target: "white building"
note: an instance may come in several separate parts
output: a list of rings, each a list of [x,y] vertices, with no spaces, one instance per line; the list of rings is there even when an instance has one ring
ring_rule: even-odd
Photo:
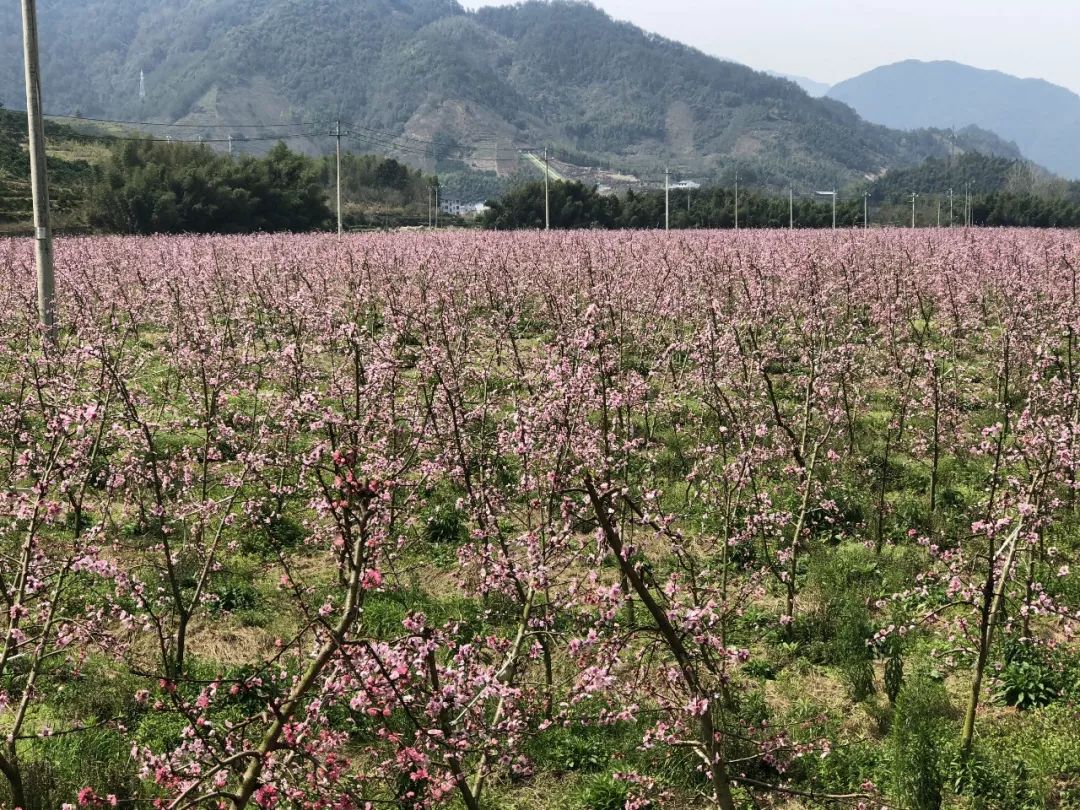
[[[454,199],[445,199],[440,201],[439,208],[441,213],[468,218],[476,217],[484,213],[488,208],[484,202],[466,202]]]

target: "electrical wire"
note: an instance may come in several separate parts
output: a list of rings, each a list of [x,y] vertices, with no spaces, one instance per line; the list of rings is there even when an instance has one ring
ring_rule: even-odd
[[[196,145],[205,144],[239,144],[249,142],[260,142],[279,141],[298,138],[307,138],[316,137],[309,133],[289,133],[270,136],[244,136],[229,138],[184,138],[137,136],[123,136],[104,133],[76,133],[71,139],[111,142],[176,143]]]
[[[208,124],[186,123],[173,123],[109,119],[52,113],[45,113],[42,117],[57,120],[65,120],[133,126],[145,126],[167,128],[216,129],[239,129],[280,128],[303,126],[316,126],[320,122],[305,122],[266,124],[248,123],[239,124],[227,123]]]
[[[139,126],[168,129],[172,128],[209,130],[274,129],[327,126],[326,132],[293,133],[271,136],[247,136],[231,138],[214,137],[201,139],[114,135],[107,133],[77,133],[81,137],[105,140],[186,143],[237,143],[278,140],[289,138],[334,137],[335,133],[325,121],[310,121],[291,123],[216,123],[212,124],[176,123],[102,118],[49,112],[43,117],[56,121],[79,122],[125,126]],[[476,156],[477,152],[492,150],[496,158],[500,152],[497,143],[470,150],[462,147],[452,147],[436,140],[393,134],[350,121],[341,135],[372,145],[412,155],[428,157],[447,157],[461,159]]]

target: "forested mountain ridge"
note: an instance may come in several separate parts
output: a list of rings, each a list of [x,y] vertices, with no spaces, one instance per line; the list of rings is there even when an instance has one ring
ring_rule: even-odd
[[[918,166],[890,171],[871,185],[875,199],[897,202],[908,201],[911,193],[943,195],[951,188],[958,199],[967,191],[979,195],[1003,193],[1032,195],[1040,197],[1080,203],[1080,181],[1068,181],[1053,175],[1029,161],[969,153],[952,160],[933,158]],[[852,193],[858,192],[859,188],[851,188]]]
[[[1024,79],[996,71],[984,70],[950,61],[924,62],[909,60],[877,68],[838,84],[827,95],[850,105],[869,121],[896,128],[941,127],[976,125],[1017,143],[1026,157],[1066,177],[1080,179],[1080,95],[1041,79]]]
[[[850,108],[835,101],[812,99],[794,84],[649,34],[581,2],[534,3],[467,12],[453,0],[194,0],[180,4],[164,0],[39,0],[46,105],[52,110],[104,117],[208,123],[246,121],[307,124],[315,150],[336,118],[351,122],[350,150],[387,150],[385,133],[408,139],[396,152],[425,168],[446,171],[468,168],[514,172],[519,148],[547,142],[568,161],[582,165],[608,165],[648,176],[666,163],[676,163],[693,175],[726,180],[738,169],[748,183],[778,186],[791,182],[842,183],[949,154],[949,137],[942,131],[898,132],[864,122]],[[22,100],[18,9],[5,5],[0,19],[0,102],[18,108]],[[961,136],[956,146],[1020,157],[1014,146],[981,132],[973,141]],[[145,76],[145,98],[139,97],[140,73]]]

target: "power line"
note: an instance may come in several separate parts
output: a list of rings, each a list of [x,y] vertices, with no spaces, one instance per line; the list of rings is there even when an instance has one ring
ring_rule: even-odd
[[[432,142],[430,147],[419,148],[410,144],[403,144],[393,136],[387,135],[377,135],[349,132],[348,137],[396,149],[403,152],[432,156],[437,155],[441,156],[455,153],[459,155],[470,154],[470,150],[462,147],[453,147]],[[494,149],[493,145],[480,148],[489,149]]]
[[[437,147],[442,145],[440,142],[432,139],[426,139],[405,135],[396,136],[381,130],[350,122],[349,126],[355,129],[363,130],[379,136],[399,141],[407,141],[422,145]]]
[[[80,122],[101,123],[131,126],[144,126],[166,128],[215,129],[259,129],[282,128],[302,126],[317,126],[320,122],[304,122],[265,124],[255,123],[219,123],[215,124],[175,123],[110,119],[89,117],[66,114],[47,113],[43,116],[50,119],[69,120]]]
[[[498,144],[479,147],[470,150],[464,147],[452,147],[444,142],[405,135],[396,135],[360,124],[349,123],[350,131],[341,134],[373,145],[391,149],[408,154],[430,157],[453,157],[461,159],[485,150],[492,150],[494,158],[498,156]],[[276,129],[303,127],[317,127],[325,122],[309,121],[290,123],[175,123],[105,118],[48,112],[44,117],[52,120],[130,126],[211,130]],[[83,137],[104,139],[158,142],[211,143],[229,143],[229,138],[205,138],[201,140],[110,135],[106,133],[77,133]],[[280,136],[232,138],[234,142],[274,140],[295,137],[318,137],[321,133],[292,133]],[[335,136],[336,132],[326,132],[330,136]]]
[[[434,158],[452,158],[463,159],[473,156],[482,149],[494,149],[494,147],[480,147],[472,150],[462,147],[442,147],[421,149],[398,143],[394,141],[360,133],[350,132],[342,135],[358,141],[408,154]]]
[[[310,133],[290,133],[268,136],[255,136],[212,138],[184,138],[137,136],[122,136],[103,133],[76,133],[71,139],[76,140],[82,139],[112,142],[177,143],[196,145],[202,144],[258,142],[279,141],[289,139],[318,137]]]

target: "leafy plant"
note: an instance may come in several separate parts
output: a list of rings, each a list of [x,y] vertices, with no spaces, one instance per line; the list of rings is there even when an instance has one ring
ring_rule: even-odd
[[[1055,700],[1059,694],[1054,673],[1046,666],[1040,662],[1024,659],[1010,661],[1000,673],[996,697],[1002,704],[1024,710],[1046,706]]]
[[[590,780],[582,790],[580,794],[579,803],[580,810],[623,810],[630,792],[628,786],[625,782],[615,779],[611,774],[603,774]]]

